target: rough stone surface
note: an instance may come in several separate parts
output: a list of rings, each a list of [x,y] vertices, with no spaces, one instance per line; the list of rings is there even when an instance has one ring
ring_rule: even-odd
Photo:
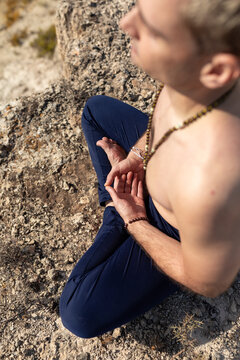
[[[147,359],[159,360],[182,359],[190,360],[201,359],[239,360],[240,346],[239,332],[240,328],[240,278],[238,277],[231,288],[217,299],[210,299],[185,292],[176,294],[144,315],[114,331],[92,339],[81,339],[71,334],[62,326],[58,310],[59,298],[66,280],[75,264],[92,243],[101,222],[102,210],[97,203],[97,185],[80,124],[81,111],[87,98],[95,94],[105,94],[120,98],[144,111],[148,111],[156,86],[154,82],[130,63],[128,52],[128,41],[116,27],[121,16],[131,5],[130,1],[116,0],[112,2],[83,0],[61,0],[57,14],[57,32],[65,76],[51,85],[43,92],[5,104],[0,116],[0,244],[0,311],[0,359],[98,360]]]
[[[10,100],[13,101],[16,97],[30,95],[34,92],[39,92],[44,90],[51,82],[55,82],[60,76],[62,69],[59,53],[56,50],[53,59],[46,57],[38,57],[37,51],[30,44],[37,36],[39,30],[45,31],[55,23],[58,0],[33,0],[25,7],[19,7],[20,17],[12,26],[6,29],[4,15],[6,9],[6,2],[11,3],[9,0],[0,0],[0,91],[0,109]],[[18,36],[22,31],[26,31],[26,38],[21,40],[21,46],[13,46],[11,40],[14,36]],[[23,1],[14,1],[12,3],[23,3]]]

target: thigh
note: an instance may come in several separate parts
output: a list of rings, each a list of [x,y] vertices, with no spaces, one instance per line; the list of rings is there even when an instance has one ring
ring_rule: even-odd
[[[127,153],[130,149],[142,135],[147,128],[148,116],[139,110],[125,103],[114,98],[102,95],[92,97],[88,100],[83,111],[82,124],[85,136],[91,126],[91,136],[95,136],[95,142],[105,136],[116,140],[119,145],[124,148]]]
[[[152,261],[133,239],[130,235],[118,248],[107,261],[106,261],[98,268],[89,273],[89,278],[83,286],[86,286],[84,292],[88,294],[87,300],[89,309],[89,314],[94,314],[95,318],[99,319],[98,328],[96,329],[97,333],[103,333],[113,329],[126,323],[160,303],[167,297],[172,294],[177,290],[177,286],[166,276],[157,270]]]

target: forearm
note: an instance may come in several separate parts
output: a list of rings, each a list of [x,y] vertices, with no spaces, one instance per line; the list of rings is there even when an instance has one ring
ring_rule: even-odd
[[[157,268],[168,276],[173,280],[194,292],[207,297],[215,297],[219,295],[218,289],[212,288],[205,285],[200,282],[195,282],[191,280],[191,274],[186,273],[184,266],[183,256],[181,243],[170,237],[165,234],[145,221],[139,221],[128,225],[128,230],[136,241],[153,260]]]
[[[215,298],[224,292],[230,285],[226,286],[213,285],[205,284],[201,281],[193,281],[190,274],[185,271],[184,266],[183,255],[181,243],[170,237],[165,234],[145,221],[139,221],[128,225],[128,230],[136,241],[153,260],[157,268],[158,268],[172,279],[184,287],[198,294],[208,297]]]
[[[136,241],[153,260],[155,264],[158,268],[172,279],[177,282],[185,286],[189,287],[189,285],[185,278],[181,245],[181,243],[165,234],[145,221],[138,221],[128,225],[128,230],[133,237]]]
[[[218,286],[204,283],[201,281],[193,281],[190,274],[185,270],[184,265],[182,248],[181,243],[170,237],[165,234],[145,221],[139,221],[128,225],[128,230],[137,242],[153,260],[157,267],[173,280],[194,292],[204,296],[214,298],[227,289]]]
[[[192,291],[205,296],[216,297],[211,295],[208,290],[197,284],[192,281],[190,276],[185,272],[182,249],[181,243],[165,234],[145,221],[139,221],[129,225],[128,230],[135,240],[152,259],[159,270],[163,272],[173,280],[184,287]]]
[[[152,259],[159,270],[163,272],[173,280],[184,287],[198,294],[208,297],[215,298],[224,292],[230,285],[213,284],[201,281],[201,279],[192,279],[191,273],[185,270],[183,252],[181,243],[165,234],[145,221],[141,220],[128,225],[128,230],[135,240]]]

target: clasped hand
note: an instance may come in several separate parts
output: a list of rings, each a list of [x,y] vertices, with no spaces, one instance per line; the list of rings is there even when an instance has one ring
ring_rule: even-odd
[[[106,186],[106,189],[109,193],[116,209],[126,224],[130,220],[137,217],[146,217],[146,211],[144,202],[143,189],[143,184],[142,180],[138,180],[137,174],[132,172],[128,172],[128,174],[124,174],[119,177],[115,177],[114,182],[114,187]]]

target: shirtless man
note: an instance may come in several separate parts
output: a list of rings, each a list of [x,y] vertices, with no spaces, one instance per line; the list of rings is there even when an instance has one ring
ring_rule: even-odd
[[[110,130],[96,141],[100,151],[104,150],[112,166],[104,185],[112,200],[105,195],[100,196],[101,205],[106,204],[105,217],[105,230],[98,231],[105,240],[95,241],[95,251],[90,249],[79,262],[70,277],[63,294],[60,305],[60,311],[64,325],[78,336],[87,337],[95,336],[122,324],[158,303],[177,289],[177,284],[204,296],[217,297],[230,287],[240,269],[240,108],[238,100],[240,96],[240,86],[238,82],[240,71],[240,51],[238,37],[240,26],[240,1],[215,0],[207,1],[189,0],[138,0],[135,6],[121,21],[120,28],[131,36],[131,58],[134,63],[155,79],[164,83],[164,87],[157,101],[152,121],[150,144],[150,149],[154,148],[167,130],[190,118],[227,93],[224,102],[182,130],[176,131],[158,148],[149,161],[144,173],[142,155],[145,150],[147,124],[141,128],[139,140],[125,146],[120,136],[113,137]],[[93,163],[98,175],[99,185],[104,180],[99,171],[95,154],[90,144],[87,125],[90,115],[96,124],[97,110],[102,111],[108,105],[100,105],[95,96],[95,106],[89,102],[86,106],[83,125]],[[121,281],[114,272],[123,247],[127,241],[131,241]],[[226,27],[217,16],[222,3],[226,4],[226,24],[235,23],[235,29],[223,31]],[[99,290],[97,294],[98,281],[109,295],[111,299],[105,301]],[[145,182],[151,203],[147,203],[143,193]],[[128,271],[134,261],[138,271],[129,275]],[[127,232],[121,233],[121,219],[127,226]],[[156,281],[155,285],[144,292],[153,277]],[[104,263],[101,271],[93,276],[93,270]],[[105,251],[109,247],[108,255],[102,260],[100,253]],[[97,264],[92,260],[97,253]],[[148,274],[150,263],[154,268]],[[200,28],[202,37],[196,35]],[[145,119],[139,115],[139,123]],[[113,249],[114,239],[118,239]],[[126,293],[131,293],[126,301]],[[110,268],[109,260],[114,261]],[[118,114],[122,111],[119,104]],[[103,128],[99,121],[98,128]],[[110,101],[102,97],[102,101]]]

